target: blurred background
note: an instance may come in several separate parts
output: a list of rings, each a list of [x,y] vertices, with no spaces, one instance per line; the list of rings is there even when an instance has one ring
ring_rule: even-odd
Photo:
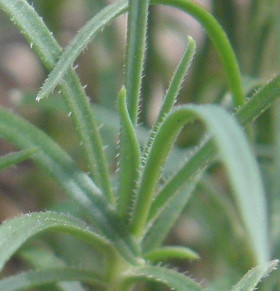
[[[230,102],[224,71],[215,50],[201,27],[194,19],[175,9],[161,6],[150,6],[148,38],[145,70],[144,74],[140,117],[138,129],[139,139],[144,142],[153,123],[173,72],[187,45],[187,36],[191,35],[197,41],[197,52],[182,89],[178,103],[218,103],[230,108]],[[202,259],[188,263],[177,261],[167,263],[189,274],[214,290],[219,287],[224,289],[233,284],[251,267],[243,229],[232,199],[223,167],[219,164],[215,164],[210,167],[198,186],[176,227],[172,231],[166,243],[188,246],[198,252]],[[23,116],[55,139],[77,162],[82,169],[86,169],[77,139],[63,102],[56,93],[39,103],[35,102],[36,94],[48,74],[31,48],[5,15],[1,11],[0,16],[0,104]],[[213,13],[226,32],[235,51],[241,68],[243,81],[249,99],[259,86],[271,78],[279,71],[280,53],[280,6],[278,0],[201,0],[196,1]],[[126,16],[121,16],[99,34],[87,49],[77,60],[79,77],[91,99],[99,123],[103,125],[101,132],[107,150],[113,178],[116,170],[116,144],[118,132],[118,114],[116,108],[116,97],[123,83],[123,75],[126,33]],[[75,213],[81,215],[72,202],[68,201],[58,186],[29,160],[0,173],[0,221],[24,213],[49,209]],[[272,235],[271,242],[272,258],[280,258],[279,212],[280,208],[279,203],[280,198],[278,145],[280,104],[276,103],[271,109],[262,115],[254,125],[253,146],[260,164],[267,195]],[[65,48],[77,32],[87,21],[111,1],[101,0],[38,0],[31,1],[61,46]],[[38,266],[38,254],[53,253],[55,259],[60,258],[69,263],[74,262],[73,247],[79,248],[81,264],[98,267],[99,257],[79,242],[66,236],[53,235],[41,237],[23,250],[18,257],[12,260],[6,269],[8,274],[33,266]],[[182,131],[164,172],[164,180],[182,163],[182,152],[186,157],[204,135],[203,127],[198,122]],[[271,291],[280,290],[279,273],[275,272],[261,288]],[[16,150],[12,145],[0,140],[0,155]],[[48,290],[58,290],[51,286]]]

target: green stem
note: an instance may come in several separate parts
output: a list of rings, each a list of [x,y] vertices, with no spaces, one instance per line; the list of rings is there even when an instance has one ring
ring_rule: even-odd
[[[152,0],[150,4],[161,4],[174,7],[180,9],[196,18],[199,22],[204,28],[212,41],[220,56],[223,65],[226,72],[229,85],[231,91],[233,95],[233,102],[234,106],[238,107],[245,104],[245,98],[242,86],[240,69],[236,57],[229,41],[224,31],[221,26],[211,14],[206,11],[203,7],[191,1],[187,0]]]
[[[138,107],[141,88],[142,73],[143,69],[145,51],[145,47],[147,24],[148,12],[149,0],[129,0],[128,15],[128,39],[126,61],[125,85],[127,92],[128,108],[131,120],[134,127],[137,121]]]

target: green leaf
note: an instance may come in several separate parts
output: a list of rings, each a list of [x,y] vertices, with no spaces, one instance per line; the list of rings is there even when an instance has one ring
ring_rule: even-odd
[[[148,14],[149,0],[128,0],[128,25],[126,54],[125,75],[125,85],[127,92],[128,109],[131,119],[133,125],[135,126],[137,121],[137,117],[139,106],[139,100],[141,91],[142,75],[144,63],[144,59],[146,46],[146,38],[147,28]]]
[[[106,7],[97,14],[78,32],[76,36],[67,47],[62,54],[55,66],[46,80],[37,96],[38,101],[39,100],[49,95],[62,80],[69,69],[73,64],[79,55],[87,46],[94,38],[99,32],[114,19],[121,14],[127,9],[127,1],[121,0],[123,1],[118,1]]]
[[[209,142],[205,142],[189,157],[187,161],[165,184],[160,190],[157,196],[168,197],[186,185],[192,180],[196,173],[202,170],[213,161],[216,157],[216,153],[214,145]],[[247,126],[251,122],[258,118],[266,109],[270,107],[275,100],[280,96],[280,76],[276,76],[273,80],[256,92],[254,96],[236,113],[236,117],[243,127]]]
[[[155,124],[155,128],[157,127],[164,117],[164,116],[170,112],[176,101],[182,86],[185,77],[193,59],[195,52],[196,48],[196,44],[193,38],[189,36],[188,39],[188,45],[176,69],[170,82],[169,86],[165,95],[164,100]]]
[[[77,281],[84,282],[91,285],[95,286],[96,285],[105,287],[104,280],[97,275],[93,271],[85,270],[80,268],[68,267],[62,268],[55,268],[47,270],[42,270],[26,272],[21,274],[16,275],[0,280],[0,290],[10,291],[29,290],[33,288],[47,284],[60,282],[61,281]]]
[[[196,48],[196,44],[192,37],[188,36],[188,45],[175,71],[171,80],[163,101],[161,108],[155,123],[152,130],[146,147],[144,151],[144,156],[148,156],[147,155],[149,151],[149,148],[155,136],[160,124],[168,113],[169,113],[176,102],[178,96],[182,86],[185,77],[193,59]]]
[[[212,41],[221,59],[225,71],[227,75],[228,82],[233,96],[233,102],[235,106],[240,106],[245,104],[245,98],[242,86],[240,69],[235,55],[230,43],[222,27],[217,21],[208,11],[198,4],[193,1],[187,0],[151,0],[151,4],[160,4],[169,6],[177,8],[193,16],[202,25],[209,37]]]
[[[124,87],[120,92],[118,97],[119,105],[119,110],[121,118],[121,128],[120,151],[119,181],[119,212],[121,217],[124,218],[128,216],[128,212],[131,211],[133,194],[136,188],[139,173],[140,161],[140,148],[137,139],[135,130],[130,118],[128,110],[126,104],[126,92]]]
[[[127,274],[123,284],[123,288],[127,287],[136,283],[141,280],[157,282],[163,284],[167,286],[173,290],[180,291],[203,291],[204,289],[197,283],[192,279],[177,272],[163,267],[145,266],[146,267],[141,267],[133,269],[132,271]]]
[[[113,249],[111,243],[103,237],[95,233],[82,221],[71,216],[63,214],[58,214],[54,212],[45,212],[39,213],[26,214],[13,219],[11,219],[3,223],[0,227],[0,269],[1,271],[5,264],[18,249],[30,238],[40,233],[47,231],[58,231],[68,233],[91,244],[110,256],[113,254]]]
[[[152,250],[145,254],[145,259],[146,259],[153,262],[158,262],[167,260],[171,259],[190,260],[199,259],[199,255],[197,253],[190,249],[185,247],[177,246],[169,247],[171,246],[167,246],[165,247],[160,247]]]
[[[239,106],[245,103],[245,99],[242,87],[239,66],[232,48],[228,39],[224,31],[214,17],[199,5],[191,1],[181,0],[153,0],[150,4],[160,4],[175,7],[182,10],[196,18],[204,28],[213,42],[220,56],[225,69],[233,96],[235,106]],[[137,28],[137,33],[131,30],[129,38],[130,45],[128,45],[126,82],[126,86],[129,97],[131,89],[135,91],[133,97],[135,104],[130,106],[134,107],[135,115],[137,112],[137,107],[140,88],[141,64],[143,57],[143,37],[145,34],[146,28],[146,24],[144,21],[146,18],[146,4],[144,5],[142,0],[138,10],[137,5],[137,1],[133,1],[135,6],[132,13],[142,13],[138,20],[136,15],[130,17],[139,22],[132,27]],[[95,35],[96,25],[92,19],[85,28],[78,33],[71,44],[62,55],[60,61],[55,69],[57,72],[62,71],[67,71],[74,62],[77,55],[79,55],[92,39]],[[112,18],[125,11],[128,6],[127,1],[121,1],[116,3],[115,16],[110,15]],[[135,65],[135,53],[139,58],[139,64]],[[73,51],[73,57],[71,57],[70,51]],[[87,35],[83,32],[87,30]],[[75,52],[72,48],[76,48]],[[138,28],[141,27],[141,32]],[[141,36],[139,38],[138,32]],[[134,72],[131,70],[137,70]]]
[[[77,169],[74,163],[70,157],[53,141],[40,130],[19,117],[0,108],[0,137],[2,137],[19,147],[24,149],[37,148],[39,149],[33,157],[35,161],[53,177],[61,187],[85,209],[88,217],[98,228],[103,234],[111,240],[115,241],[116,246],[124,256],[135,262],[134,257],[130,248],[134,249],[134,244],[125,232],[124,227],[120,221],[108,206],[107,202],[101,194],[100,190],[86,174]],[[129,248],[127,244],[131,245]]]
[[[173,196],[167,200],[161,200],[161,198],[156,197],[149,213],[148,221],[149,221],[145,231],[145,235],[143,241],[143,248],[145,252],[147,252],[156,248],[160,247],[160,246],[166,237],[184,209],[195,187],[197,182],[200,175],[199,175],[191,181],[186,187]]]
[[[0,158],[0,170],[2,170],[6,168],[21,162],[31,157],[37,150],[36,148],[32,148],[34,149],[23,150],[18,152],[12,153],[7,154],[1,157]]]
[[[48,269],[62,267],[66,266],[65,262],[49,249],[38,246],[30,245],[32,246],[25,247],[18,252],[18,256],[26,262],[33,268],[38,269]],[[63,281],[65,282],[60,282],[56,284],[58,289],[62,291],[86,291],[79,282],[67,282]]]
[[[221,108],[213,105],[204,105],[200,106],[190,105],[179,107],[166,117],[154,139],[143,173],[138,195],[136,201],[132,224],[133,233],[137,236],[141,235],[147,221],[148,214],[161,170],[162,165],[165,160],[169,150],[181,128],[194,119],[200,119],[206,126],[212,135],[228,173],[242,220],[248,232],[250,241],[254,254],[256,260],[260,263],[267,261],[269,256],[268,243],[268,231],[265,196],[258,167],[246,138],[241,129],[231,115]],[[170,192],[165,192],[168,198],[175,192],[170,189]],[[157,197],[163,197],[162,191]]]
[[[276,269],[278,264],[278,260],[268,262],[264,263],[257,266],[251,270],[246,274],[244,276],[231,290],[232,291],[250,291],[257,290],[255,289],[259,282],[271,272]]]
[[[62,96],[67,106],[79,137],[84,154],[91,174],[94,178],[96,183],[101,187],[103,193],[112,204],[114,204],[114,197],[112,191],[107,162],[106,159],[104,149],[98,129],[98,125],[96,121],[88,98],[86,97],[85,92],[72,68],[70,68],[67,73],[63,81],[60,85],[62,92]],[[51,70],[55,65],[62,52],[62,50],[42,20],[31,5],[25,0],[0,0],[0,7],[10,18],[29,42],[31,47],[38,55],[47,69]]]

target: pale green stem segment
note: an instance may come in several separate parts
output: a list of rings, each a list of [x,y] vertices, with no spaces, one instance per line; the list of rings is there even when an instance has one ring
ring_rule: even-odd
[[[137,118],[139,105],[139,100],[141,92],[141,86],[143,67],[145,54],[147,22],[148,18],[148,14],[149,0],[128,0],[128,36],[126,56],[125,83],[125,85],[127,92],[128,109],[132,123],[135,126],[137,122]]]
[[[190,249],[185,247],[175,246],[163,246],[165,247],[160,247],[152,250],[145,254],[145,259],[146,259],[152,262],[160,262],[172,259],[189,260],[195,260],[199,259],[199,255],[197,253]]]
[[[92,271],[80,268],[70,267],[63,267],[51,269],[26,272],[16,275],[0,280],[0,290],[11,291],[30,290],[34,288],[42,286],[46,284],[56,283],[63,281],[78,281],[86,283],[90,285],[106,288],[106,284],[102,278]]]
[[[233,103],[235,107],[241,106],[246,103],[245,97],[242,86],[240,68],[237,60],[233,50],[229,41],[224,31],[220,25],[212,15],[208,12],[201,6],[193,1],[185,0],[151,0],[151,4],[161,4],[174,7],[186,12],[196,18],[200,24],[204,27],[209,37],[212,41],[217,51],[220,56],[222,63],[226,72],[229,85],[232,93]]]
[[[119,209],[119,213],[122,218],[127,218],[129,210],[131,211],[133,195],[135,191],[139,173],[140,159],[140,148],[137,139],[136,133],[133,125],[130,118],[126,103],[126,91],[124,87],[123,87],[120,92],[118,97],[119,109],[121,120],[120,161],[119,176],[119,203],[118,207]]]
[[[64,78],[60,85],[63,95],[65,101],[71,114],[71,117],[77,130],[81,143],[91,174],[94,178],[97,184],[102,190],[108,200],[113,204],[115,203],[110,181],[108,167],[105,155],[104,149],[98,129],[98,125],[93,114],[92,108],[83,88],[80,83],[73,69],[70,69]],[[0,0],[0,8],[9,16],[11,20],[19,29],[26,38],[34,50],[38,55],[47,69],[52,70],[61,55],[62,50],[42,20],[31,5],[26,0]]]

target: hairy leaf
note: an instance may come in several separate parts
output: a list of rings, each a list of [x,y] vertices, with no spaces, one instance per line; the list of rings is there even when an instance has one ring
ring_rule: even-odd
[[[162,267],[144,266],[146,267],[140,267],[135,269],[127,274],[123,285],[125,287],[132,285],[139,281],[144,280],[152,281],[160,283],[165,285],[173,290],[180,291],[203,291],[204,289],[197,283],[192,279],[181,274],[175,271]]]
[[[91,285],[98,286],[102,286],[106,285],[102,279],[92,271],[86,270],[80,268],[68,267],[62,268],[56,268],[47,270],[43,270],[33,271],[23,273],[0,280],[0,290],[11,291],[29,290],[33,288],[47,284],[60,282],[61,281],[79,281],[84,282]]]
[[[232,291],[251,291],[256,290],[255,288],[262,279],[262,278],[266,277],[269,273],[277,268],[278,261],[274,260],[266,263],[261,264],[251,270],[246,274],[244,276],[231,290]]]
[[[157,202],[157,204],[152,204],[148,219],[149,219],[148,226],[147,225],[145,235],[143,241],[143,248],[145,252],[152,250],[159,247],[161,245],[173,226],[174,226],[177,220],[184,209],[196,185],[198,179],[200,176],[199,174],[198,177],[194,178],[187,186],[169,199],[168,202],[155,199]]]
[[[40,130],[17,116],[0,108],[0,136],[11,142],[20,148],[28,149],[33,148],[39,148],[35,156],[34,154],[34,160],[54,178],[61,187],[85,209],[88,216],[104,235],[110,239],[115,241],[117,247],[124,255],[127,254],[130,259],[134,261],[134,257],[131,252],[130,248],[127,248],[127,242],[133,248],[134,244],[125,232],[124,227],[120,221],[108,206],[107,202],[101,194],[100,190],[86,174],[77,169],[74,163],[70,157],[53,141]]]
[[[112,254],[113,249],[111,243],[103,237],[95,233],[82,221],[68,215],[62,214],[58,214],[54,212],[44,212],[42,213],[38,213],[26,214],[7,221],[0,226],[0,270],[2,270],[3,266],[18,249],[30,238],[40,233],[52,230],[64,232],[68,233],[95,246],[104,252],[108,252]]]
[[[70,113],[82,146],[91,174],[102,191],[109,201],[114,204],[114,197],[112,192],[108,169],[103,146],[98,129],[98,125],[96,121],[88,98],[86,97],[85,92],[72,68],[68,68],[66,76],[60,85],[62,91],[62,95]],[[54,67],[57,60],[60,57],[62,50],[42,20],[31,5],[25,0],[0,0],[0,8],[8,15],[28,41],[30,45],[38,55],[47,69],[50,70]]]
[[[2,170],[6,168],[21,162],[31,157],[37,150],[36,148],[32,149],[24,150],[18,152],[6,154],[6,155],[0,157],[0,170]]]
[[[234,119],[223,109],[213,105],[203,105],[201,106],[189,105],[179,107],[166,117],[154,139],[143,173],[135,208],[132,224],[133,231],[136,235],[140,235],[146,223],[148,214],[162,166],[173,142],[182,127],[186,124],[194,119],[199,119],[204,122],[209,131],[212,135],[219,152],[227,170],[241,216],[250,238],[256,260],[261,263],[267,261],[269,256],[268,245],[268,235],[265,197],[260,175],[257,164],[244,134]]]
[[[120,152],[119,185],[119,212],[121,216],[125,218],[130,210],[132,206],[132,197],[135,190],[139,172],[140,162],[140,148],[137,139],[135,130],[130,118],[126,103],[126,92],[124,87],[119,94],[118,100],[119,102],[119,110],[121,118],[121,129]]]
[[[49,95],[61,81],[67,72],[69,68],[69,64],[72,65],[81,52],[85,49],[89,42],[107,25],[115,18],[126,10],[126,1],[121,0],[107,6],[102,10],[87,23],[78,33],[75,39],[69,44],[67,48],[64,52],[46,80],[37,96],[39,100]]]

